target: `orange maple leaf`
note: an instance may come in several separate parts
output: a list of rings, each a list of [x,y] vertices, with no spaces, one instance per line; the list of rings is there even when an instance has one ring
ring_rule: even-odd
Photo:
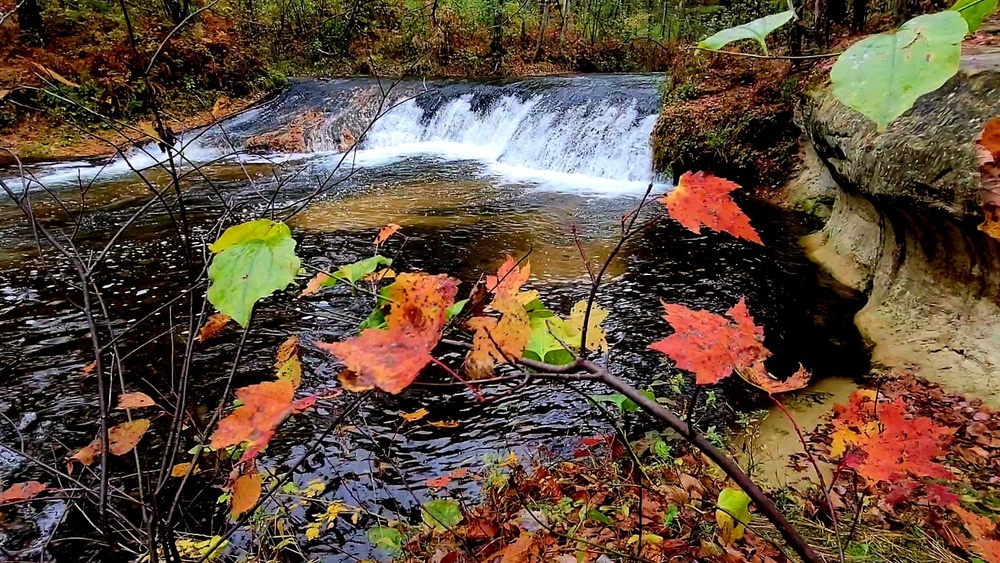
[[[292,381],[288,379],[279,379],[237,389],[235,394],[242,404],[220,422],[210,438],[210,447],[217,450],[247,442],[247,448],[242,460],[250,460],[266,446],[277,428],[293,411],[292,405],[295,389]]]
[[[972,513],[956,505],[951,508],[960,518],[972,537],[973,550],[988,563],[1000,563],[1000,540],[996,540],[996,526],[989,518]]]
[[[649,346],[673,359],[677,367],[695,373],[697,385],[716,384],[727,377],[735,370],[742,372],[765,372],[762,362],[771,354],[763,345],[763,328],[755,326],[743,298],[727,312],[729,319],[704,310],[693,310],[683,305],[662,303],[666,313],[663,318],[672,326],[675,333]]]
[[[396,327],[385,330],[379,329],[367,329],[358,336],[342,342],[318,343],[318,347],[329,352],[338,358],[348,369],[350,373],[346,377],[341,377],[341,381],[350,391],[362,391],[377,388],[393,394],[398,394],[415,380],[419,373],[432,359],[431,352],[434,345],[425,334],[419,333],[403,328]]]
[[[214,337],[232,320],[228,315],[222,313],[218,313],[210,316],[207,320],[204,326],[202,326],[196,339],[200,342],[204,342]]]
[[[390,302],[385,329],[367,329],[358,336],[342,342],[318,343],[318,347],[332,353],[350,370],[340,378],[345,387],[352,391],[357,391],[378,388],[393,394],[399,393],[413,382],[419,373],[432,359],[431,352],[440,339],[445,323],[447,308],[453,304],[457,290],[457,282],[446,275],[412,274],[399,274],[394,283],[386,288],[385,296]]]
[[[14,484],[0,494],[0,505],[30,499],[37,495],[46,489],[45,485],[37,481],[28,481]]]
[[[844,413],[844,417],[834,419],[837,454],[849,448],[858,453],[845,458],[845,464],[853,469],[869,483],[894,482],[909,476],[918,478],[923,477],[952,480],[954,476],[947,468],[934,460],[945,455],[945,445],[955,429],[937,425],[931,418],[920,416],[908,417],[906,401],[901,397],[891,402],[882,403],[869,411],[868,401],[852,398],[851,404],[863,410],[857,413],[842,408],[838,413]]]
[[[515,295],[527,281],[530,276],[530,264],[526,261],[523,267],[518,267],[515,259],[511,256],[507,254],[504,264],[500,267],[496,276],[490,275],[486,276],[486,290],[497,295]]]
[[[702,225],[716,231],[725,232],[737,237],[759,244],[763,243],[747,217],[729,194],[740,187],[737,183],[702,172],[686,172],[680,178],[676,187],[661,199],[671,217],[685,227],[695,233],[699,233]]]
[[[474,380],[487,377],[493,373],[496,363],[508,363],[521,357],[531,335],[530,319],[520,300],[509,294],[499,294],[491,307],[502,314],[499,320],[489,317],[476,317],[469,320],[467,326],[474,331],[473,338],[473,348],[466,357],[465,370]]]

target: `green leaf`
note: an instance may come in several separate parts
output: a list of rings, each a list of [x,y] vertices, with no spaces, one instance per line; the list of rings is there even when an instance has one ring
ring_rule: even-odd
[[[621,394],[614,394],[612,395],[595,395],[590,397],[595,401],[600,402],[610,402],[616,404],[621,412],[635,412],[640,408],[635,402]],[[650,399],[655,401],[656,397],[652,390],[642,390],[640,393]]]
[[[750,498],[743,490],[732,488],[721,490],[716,504],[719,509],[716,513],[716,520],[720,530],[720,538],[727,545],[743,537],[746,525],[750,523],[751,517],[749,510]]]
[[[591,509],[586,512],[587,519],[594,521],[609,527],[613,527],[614,525],[613,521],[606,515],[600,511],[595,509]]]
[[[555,365],[565,365],[573,362],[573,357],[558,340],[565,342],[569,339],[566,333],[564,321],[553,315],[546,316],[536,310],[536,315],[530,317],[531,332],[525,348],[524,356],[529,359],[551,363]]]
[[[997,9],[998,5],[997,0],[958,0],[950,9],[960,13],[967,23],[969,33],[973,33],[979,29],[983,20]]]
[[[760,44],[765,53],[768,53],[765,37],[794,18],[794,11],[790,10],[757,19],[742,25],[722,30],[699,43],[696,47],[705,49],[718,50],[730,43],[738,40],[753,39]]]
[[[386,318],[381,308],[376,308],[359,326],[359,332],[370,328],[379,329],[386,327]]]
[[[469,299],[465,299],[455,303],[447,308],[446,307],[445,314],[446,322],[448,322],[455,317],[461,313],[469,301]]]
[[[679,507],[675,504],[671,504],[663,515],[662,519],[664,527],[670,527],[674,522],[679,514]]]
[[[247,326],[254,303],[291,284],[299,270],[300,261],[295,252],[296,242],[292,238],[288,226],[283,223],[262,219],[230,227],[209,249],[216,254],[208,271],[211,284],[208,290],[208,300],[221,312],[228,315],[243,327]]]
[[[389,258],[379,255],[373,256],[341,267],[331,275],[331,280],[345,280],[354,285],[365,276],[374,272],[382,266],[390,266],[393,261]],[[334,285],[337,281],[332,281],[329,285]]]
[[[463,517],[460,507],[456,501],[448,499],[436,499],[423,504],[421,516],[424,523],[440,531],[452,529],[462,521]]]
[[[403,546],[404,538],[403,534],[397,529],[388,527],[375,527],[367,531],[367,537],[369,541],[374,547],[383,549],[393,553],[397,553],[401,551]]]
[[[944,11],[911,19],[895,32],[872,35],[856,43],[841,55],[832,69],[833,94],[839,101],[873,120],[880,131],[910,108],[920,96],[936,90],[958,72],[961,53],[961,43],[968,29],[966,22],[957,11]]]

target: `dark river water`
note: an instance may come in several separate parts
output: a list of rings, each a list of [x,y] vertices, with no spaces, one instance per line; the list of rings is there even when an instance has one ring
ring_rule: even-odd
[[[649,138],[658,104],[658,77],[604,76],[481,82],[406,83],[388,98],[393,109],[379,119],[346,162],[334,150],[344,126],[357,131],[384,87],[369,81],[299,81],[277,99],[227,122],[224,128],[186,137],[185,157],[205,167],[183,181],[186,214],[201,248],[216,235],[210,229],[228,206],[236,222],[275,212],[280,217],[297,210],[289,221],[303,263],[327,269],[370,256],[379,227],[397,222],[408,239],[393,268],[448,273],[462,280],[465,294],[482,273],[494,272],[507,254],[530,255],[532,285],[551,308],[564,313],[586,294],[586,272],[571,230],[576,227],[584,253],[602,261],[615,243],[622,215],[635,207],[650,181],[661,194],[670,186],[651,172]],[[740,200],[767,245],[761,247],[716,234],[696,235],[663,220],[630,243],[609,270],[610,281],[597,300],[611,313],[607,322],[613,371],[669,397],[674,370],[646,346],[670,331],[661,317],[660,300],[723,312],[744,295],[757,322],[766,326],[774,373],[788,374],[801,362],[818,376],[860,374],[868,363],[851,320],[860,303],[806,260],[795,240],[807,231],[798,218],[751,200]],[[477,481],[462,479],[443,491],[429,491],[424,481],[462,467],[481,472],[485,456],[571,455],[580,438],[608,433],[610,426],[578,393],[557,385],[527,387],[498,402],[482,405],[468,392],[413,390],[398,396],[373,395],[309,457],[295,483],[324,480],[326,500],[337,498],[388,519],[419,520],[418,505],[434,496],[453,495],[475,502]],[[83,369],[93,358],[70,264],[50,253],[40,262],[29,223],[6,197],[0,203],[0,363],[0,442],[62,468],[66,454],[90,442],[97,430],[96,385]],[[169,389],[182,334],[166,334],[187,312],[160,306],[186,287],[186,266],[168,213],[158,203],[126,230],[97,276],[114,330],[135,326],[121,342],[123,378],[129,390]],[[338,287],[314,298],[298,299],[293,290],[260,303],[234,383],[237,387],[270,378],[276,346],[291,334],[300,334],[304,366],[303,394],[337,389],[338,365],[311,344],[350,336],[372,307],[370,301]],[[48,228],[71,234],[84,257],[103,246],[152,195],[120,158],[110,164],[70,163],[31,166],[36,215]],[[58,561],[86,560],[94,554],[80,536],[94,537],[84,519],[57,500],[24,507],[0,537],[4,550],[22,549],[45,538],[62,522],[46,552]],[[345,394],[288,421],[265,453],[264,465],[277,470],[301,456],[311,438],[324,429],[352,397]],[[231,328],[199,350],[193,362],[193,405],[214,405],[234,357],[240,334]],[[302,152],[226,158],[231,149],[310,110],[325,117],[323,128],[307,132]],[[367,516],[355,526],[346,519],[307,546],[309,556],[325,561],[350,561],[373,555],[362,532],[377,522]],[[225,526],[225,507],[214,502],[221,492],[205,483],[191,489],[180,527],[202,533]],[[755,403],[737,383],[719,390],[721,406],[702,423],[724,425],[736,410]],[[0,477],[5,482],[34,478],[58,485],[28,461],[6,451],[0,457]],[[155,148],[129,156],[155,186],[165,181]],[[84,205],[83,219],[72,221],[38,184],[44,184],[75,210]],[[431,411],[422,421],[404,424],[399,412]],[[12,169],[0,173],[14,191],[23,187]],[[307,512],[300,508],[291,512],[301,533]],[[636,416],[629,424],[637,432],[654,427]],[[455,420],[454,428],[438,428],[427,421]]]

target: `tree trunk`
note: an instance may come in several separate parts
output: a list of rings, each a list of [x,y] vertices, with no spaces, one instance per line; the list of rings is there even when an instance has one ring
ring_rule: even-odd
[[[44,26],[41,15],[41,7],[38,0],[25,0],[17,10],[17,15],[22,43],[29,45],[42,45],[45,39]]]
[[[531,62],[537,62],[540,56],[549,19],[549,2],[546,0],[542,0],[542,11],[538,37],[534,54]]]
[[[867,13],[867,0],[853,0],[852,9],[852,31],[856,33],[863,33],[866,27]]]

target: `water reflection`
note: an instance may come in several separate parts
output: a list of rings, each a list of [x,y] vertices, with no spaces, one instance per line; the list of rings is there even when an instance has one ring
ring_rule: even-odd
[[[290,221],[304,262],[326,269],[371,255],[376,230],[388,222],[400,223],[407,237],[395,268],[451,273],[464,281],[463,292],[481,275],[495,270],[506,253],[531,255],[535,286],[552,308],[565,312],[587,292],[580,250],[594,261],[603,260],[616,240],[622,214],[636,205],[636,197],[593,197],[482,177],[478,163],[429,161],[419,158],[362,171],[314,200]],[[646,346],[667,332],[660,316],[660,298],[723,312],[745,294],[756,317],[765,325],[779,361],[816,367],[837,365],[847,372],[862,365],[856,334],[849,331],[850,304],[822,281],[796,248],[793,224],[780,214],[749,205],[754,221],[770,245],[765,249],[721,235],[696,236],[670,222],[659,224],[631,243],[610,270],[611,284],[597,299],[612,314],[607,323],[614,371],[643,385],[657,385],[674,375]],[[607,433],[609,427],[577,393],[555,384],[522,389],[500,403],[479,404],[471,394],[416,390],[397,397],[375,396],[309,458],[299,484],[318,477],[329,484],[324,498],[339,498],[386,518],[414,518],[418,504],[435,495],[452,494],[473,502],[478,486],[474,480],[460,480],[437,494],[427,490],[426,480],[462,467],[481,468],[484,455],[515,453],[524,458],[542,449],[569,456],[578,437]],[[95,432],[94,382],[81,369],[91,361],[86,322],[66,296],[68,279],[47,276],[68,266],[54,256],[42,267],[31,257],[32,233],[9,203],[3,206],[0,323],[0,344],[17,355],[5,367],[0,408],[14,422],[33,412],[38,421],[26,436],[30,443],[62,443],[60,454],[90,441]],[[289,333],[301,334],[305,368],[303,392],[316,393],[335,387],[337,369],[330,357],[310,345],[351,335],[372,304],[345,288],[337,288],[305,302],[288,293],[263,302],[234,383],[242,386],[271,376],[274,350]],[[150,216],[131,227],[98,276],[112,314],[111,325],[120,330],[143,317],[184,286],[183,264],[168,213],[157,203]],[[287,208],[314,191],[322,169],[306,162],[292,181],[274,182],[269,169],[246,170],[233,164],[211,167],[208,180],[191,179],[183,188],[196,234],[206,242],[221,208],[216,193],[242,203],[237,218],[258,215],[279,186],[273,208]],[[170,318],[184,312],[166,310],[149,318],[121,344],[133,353],[122,363],[130,386],[169,389],[175,368],[172,355],[182,335],[169,337]],[[141,183],[123,180],[93,186],[83,198],[90,211],[78,237],[81,250],[99,248],[150,195]],[[351,398],[329,401],[289,422],[266,453],[265,465],[277,469],[302,455],[311,439],[323,431]],[[191,394],[208,405],[220,391],[239,336],[231,330],[198,351],[192,367],[196,378]],[[340,530],[311,545],[311,555],[329,561],[372,556],[366,538],[346,521],[338,522]],[[52,228],[73,229],[76,224],[57,206],[39,204],[40,213]],[[217,513],[212,493],[191,499],[190,512]],[[424,407],[431,413],[421,421],[406,424],[397,414]],[[22,474],[25,464],[0,465],[3,479]],[[7,424],[0,431],[4,444],[15,443],[16,435]],[[454,429],[431,426],[429,421],[457,421]],[[193,516],[184,522],[199,527],[206,519]],[[386,249],[395,253],[403,239],[395,239]],[[299,508],[292,515],[301,521],[309,515]],[[357,524],[361,530],[374,524],[370,517]],[[57,555],[73,561],[71,548]],[[668,387],[659,384],[658,394],[669,394]],[[582,385],[584,393],[600,392]]]

